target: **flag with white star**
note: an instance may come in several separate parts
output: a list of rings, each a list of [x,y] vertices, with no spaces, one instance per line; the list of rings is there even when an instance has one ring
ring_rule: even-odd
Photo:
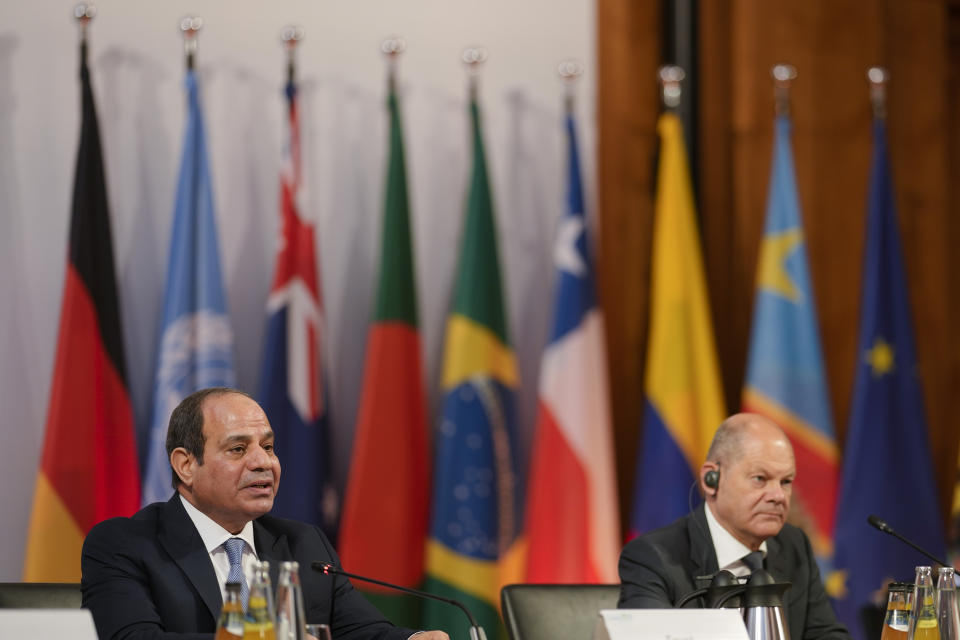
[[[883,597],[885,580],[912,581],[916,565],[931,564],[925,557],[893,537],[872,529],[866,519],[872,513],[884,519],[893,529],[941,558],[946,548],[937,487],[932,470],[931,455],[913,339],[913,330],[888,158],[885,126],[881,119],[874,122],[874,148],[869,193],[857,366],[845,451],[835,533],[834,573],[826,581],[838,614],[858,640],[866,640],[867,635],[859,624],[861,608]]]
[[[598,306],[585,215],[574,118],[567,115],[568,169],[567,211],[560,223],[554,251],[556,278],[552,331],[542,357],[535,438],[531,457],[526,518],[528,552],[526,580],[530,582],[559,583],[616,582],[620,539],[611,415],[602,316]]]

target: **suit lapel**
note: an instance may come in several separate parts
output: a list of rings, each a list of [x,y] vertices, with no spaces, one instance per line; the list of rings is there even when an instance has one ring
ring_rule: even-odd
[[[212,562],[200,536],[181,503],[180,495],[176,493],[165,505],[158,536],[160,542],[187,577],[200,596],[215,622],[222,604],[222,597]]]
[[[279,563],[292,558],[286,535],[276,535],[258,519],[254,521],[254,540],[258,557],[262,561],[270,562],[269,571],[272,585],[276,586],[278,581]]]
[[[789,568],[787,565],[787,559],[782,552],[782,545],[776,536],[766,540],[767,548],[767,554],[765,560],[765,568],[769,572],[776,582],[788,582],[790,574]]]
[[[697,577],[715,574],[718,570],[718,566],[715,549],[710,534],[704,510],[707,506],[703,504],[692,513],[688,520],[688,533],[691,543],[691,561],[693,565],[692,581],[695,588],[709,587],[710,579],[698,580]]]

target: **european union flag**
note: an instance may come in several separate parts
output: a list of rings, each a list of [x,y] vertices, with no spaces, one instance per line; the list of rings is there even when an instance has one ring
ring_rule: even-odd
[[[207,158],[205,132],[195,71],[189,70],[186,77],[188,110],[171,239],[158,365],[155,381],[154,402],[142,498],[143,504],[170,499],[171,491],[171,471],[165,447],[165,440],[169,416],[180,401],[194,391],[211,386],[233,386],[235,382],[233,339],[222,282],[212,188]]]
[[[869,196],[867,233],[861,302],[861,319],[858,347],[858,360],[844,460],[839,506],[836,518],[834,572],[827,581],[828,592],[834,597],[838,614],[857,639],[867,636],[857,623],[860,609],[879,595],[882,601],[885,580],[913,580],[915,564],[930,564],[923,556],[894,538],[874,530],[865,522],[869,514],[878,514],[895,529],[941,558],[944,554],[945,542],[937,489],[931,467],[931,455],[916,362],[908,296],[899,238],[883,120],[874,122],[874,149]]]

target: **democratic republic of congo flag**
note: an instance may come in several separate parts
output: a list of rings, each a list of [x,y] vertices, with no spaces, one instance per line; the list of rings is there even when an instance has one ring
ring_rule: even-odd
[[[87,45],[81,44],[81,131],[74,184],[68,258],[44,447],[35,491],[24,564],[24,580],[46,582],[79,582],[81,547],[86,534],[93,525],[109,517],[133,515],[140,503],[139,478],[132,410],[127,386],[105,177],[97,118],[87,62]]]
[[[793,445],[797,473],[791,506],[791,520],[806,531],[819,558],[826,561],[833,552],[832,536],[837,494],[839,454],[835,438],[812,284],[810,278],[791,147],[791,123],[788,116],[781,115],[776,118],[774,148],[764,233],[759,254],[752,332],[745,383],[742,394],[743,410],[765,415],[784,429]]]
[[[453,303],[447,324],[442,379],[445,394],[437,439],[430,535],[427,550],[427,590],[466,602],[491,640],[505,635],[497,612],[501,585],[522,580],[524,562],[520,537],[523,488],[518,474],[514,392],[518,384],[518,365],[508,340],[497,247],[495,222],[476,102],[471,100],[474,158]],[[456,638],[469,637],[463,613],[448,605],[431,602],[425,604],[423,628],[442,628]]]
[[[617,582],[617,560],[622,542],[619,523],[607,367],[602,315],[596,300],[593,264],[584,206],[574,118],[568,113],[566,125],[568,142],[568,186],[567,211],[560,221],[553,255],[556,272],[556,288],[552,332],[542,358],[536,431],[531,459],[526,524],[528,551],[526,580],[530,582],[557,583]]]
[[[725,416],[725,411],[691,185],[681,122],[674,113],[666,112],[659,117],[658,130],[661,141],[655,207],[648,343],[644,380],[645,401],[642,438],[636,475],[631,531],[638,534],[663,526],[689,512],[692,488],[714,432]]]
[[[342,565],[346,570],[409,587],[421,588],[424,575],[424,553],[428,530],[430,465],[427,411],[418,320],[413,247],[403,141],[398,101],[392,81],[388,99],[390,130],[379,281],[376,294],[374,318],[369,329],[363,387],[338,543]],[[421,600],[358,582],[356,586],[394,623],[419,629]]]

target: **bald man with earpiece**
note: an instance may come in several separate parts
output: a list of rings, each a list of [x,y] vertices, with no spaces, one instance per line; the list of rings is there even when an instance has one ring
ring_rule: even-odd
[[[725,569],[739,576],[747,576],[755,568],[764,567],[776,581],[793,584],[785,598],[785,613],[792,640],[852,639],[848,632],[837,620],[825,592],[809,540],[801,530],[786,523],[796,470],[792,445],[779,426],[759,414],[740,413],[726,419],[718,428],[697,479],[705,503],[674,523],[633,540],[622,550],[619,566],[621,585],[619,608],[670,608],[688,593],[709,583],[696,578]],[[704,607],[703,600],[693,599],[686,607]]]

